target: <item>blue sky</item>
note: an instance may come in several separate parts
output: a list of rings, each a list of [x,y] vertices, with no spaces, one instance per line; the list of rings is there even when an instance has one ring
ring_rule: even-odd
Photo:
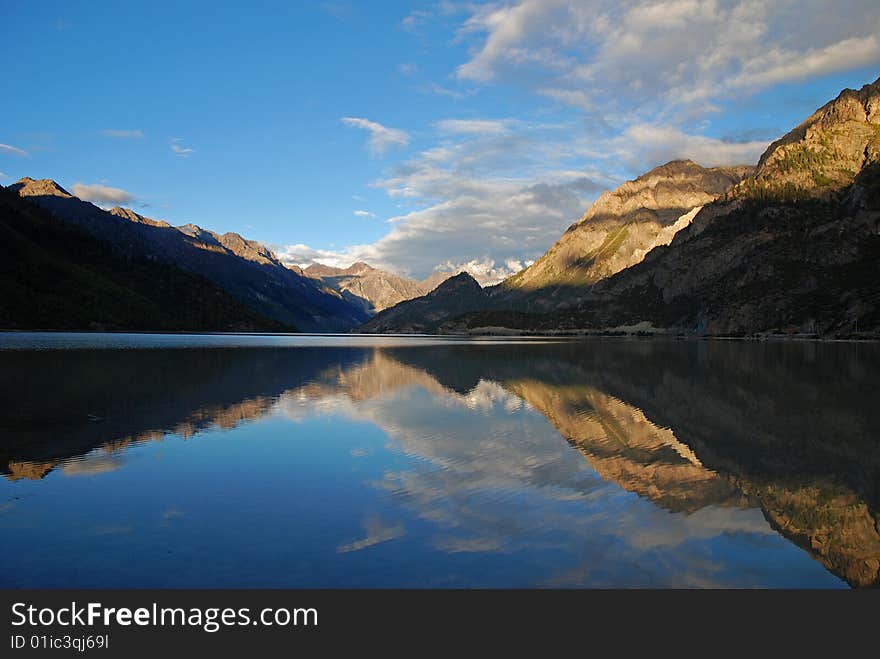
[[[1,0],[5,98],[0,108],[0,182],[6,185],[22,176],[54,178],[71,191],[105,205],[122,204],[149,216],[242,234],[270,245],[291,263],[345,264],[359,258],[410,275],[425,276],[436,268],[466,266],[484,281],[496,280],[542,254],[602,191],[673,158],[690,157],[704,165],[753,163],[767,145],[845,87],[858,87],[880,76],[880,5],[874,1],[669,1],[636,2],[537,0],[492,3],[404,2],[225,3],[40,2],[39,6]]]

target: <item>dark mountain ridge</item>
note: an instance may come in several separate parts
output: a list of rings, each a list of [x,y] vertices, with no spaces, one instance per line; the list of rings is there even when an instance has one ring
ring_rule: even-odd
[[[117,208],[107,211],[73,196],[53,181],[24,178],[9,187],[23,198],[45,209],[57,219],[79,227],[111,245],[115,251],[127,257],[170,264],[208,279],[256,313],[288,326],[294,326],[304,331],[346,331],[369,318],[362,309],[344,300],[342,296],[312,279],[284,266],[270,250],[253,241],[249,241],[234,233],[220,235],[193,225],[178,228],[143,216],[127,209]]]
[[[429,332],[450,318],[484,307],[488,304],[488,296],[486,292],[472,276],[465,271],[446,280],[426,295],[402,302],[380,313],[359,328],[358,332],[371,333],[420,333]]]
[[[295,328],[262,316],[236,300],[209,280],[171,265],[119,253],[81,228],[57,220],[44,210],[26,201],[13,191],[0,186],[0,234],[7,256],[0,264],[0,329],[203,331],[289,331]]]

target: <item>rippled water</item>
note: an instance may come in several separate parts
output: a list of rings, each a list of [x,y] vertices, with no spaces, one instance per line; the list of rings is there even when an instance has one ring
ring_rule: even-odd
[[[384,337],[0,334],[0,469],[1,586],[22,587],[400,587],[842,587],[880,582],[880,444],[876,395],[880,381],[880,346],[873,344],[755,343],[737,342],[484,340]]]

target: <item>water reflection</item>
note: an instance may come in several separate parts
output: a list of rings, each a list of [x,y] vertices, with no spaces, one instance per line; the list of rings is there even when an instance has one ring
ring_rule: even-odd
[[[543,345],[447,344],[333,347],[5,352],[0,363],[0,391],[6,404],[0,462],[5,467],[4,514],[27,515],[29,505],[15,487],[51,476],[92,478],[111,497],[141,472],[157,479],[163,467],[128,461],[140,455],[134,448],[173,436],[200,440],[199,455],[208,460],[211,439],[242,432],[253,444],[235,448],[236,477],[243,480],[240,503],[224,501],[222,506],[252,510],[254,493],[270,480],[283,498],[291,487],[271,470],[285,468],[289,481],[308,480],[305,457],[330,451],[321,438],[296,431],[317,424],[344,437],[345,453],[317,466],[330,477],[311,490],[334,500],[328,519],[302,530],[306,512],[263,511],[273,528],[236,520],[235,532],[249,531],[249,546],[226,549],[242,558],[297,537],[298,559],[271,557],[286,573],[261,573],[258,566],[206,565],[203,585],[214,585],[223,569],[238,569],[243,585],[471,585],[705,586],[828,585],[807,554],[853,586],[880,583],[880,444],[875,393],[880,377],[880,351],[876,345],[707,343],[614,340]],[[206,524],[213,510],[190,513],[177,504],[167,506],[152,534],[159,538],[185,522]],[[136,510],[120,521],[93,526],[103,536],[137,535],[140,519]],[[51,530],[29,529],[27,537],[38,542]],[[180,481],[164,477],[162,488],[184,489]],[[99,517],[103,503],[76,513]],[[377,441],[366,429],[379,428],[385,439]],[[164,575],[160,583],[184,584]]]

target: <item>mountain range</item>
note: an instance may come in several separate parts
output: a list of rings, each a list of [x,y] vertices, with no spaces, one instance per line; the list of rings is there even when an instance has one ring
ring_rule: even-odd
[[[75,197],[52,180],[24,178],[0,191],[0,226],[15,256],[0,269],[0,287],[5,292],[0,321],[4,329],[99,329],[445,333],[661,333],[687,335],[805,334],[815,336],[877,336],[880,332],[880,283],[876,274],[880,252],[880,79],[857,90],[847,89],[769,147],[754,166],[705,168],[688,159],[668,162],[604,194],[536,262],[497,285],[482,288],[467,272],[437,272],[422,282],[358,263],[346,268],[286,265],[268,247],[234,233],[220,234],[192,224],[177,226],[119,207],[106,210]]]
[[[361,304],[352,304],[336,291],[303,274],[299,268],[285,266],[267,247],[234,233],[219,234],[192,224],[175,227],[163,221],[149,218],[128,209],[117,207],[105,210],[72,195],[52,180],[24,178],[7,188],[48,213],[57,222],[81,230],[104,243],[106,250],[124,261],[160,264],[197,276],[210,282],[254,315],[270,320],[274,328],[305,331],[347,331],[370,317]],[[62,322],[60,315],[55,319],[49,319],[53,324]],[[82,311],[97,310],[98,303]],[[153,328],[150,323],[139,329]],[[183,329],[200,329],[197,325]]]
[[[602,196],[535,264],[497,285],[477,290],[475,280],[400,304],[377,315],[359,329],[366,332],[500,333],[507,332],[656,332],[692,335],[804,334],[826,336],[875,336],[880,334],[880,288],[877,265],[880,260],[880,79],[858,90],[846,90],[768,148],[755,166],[707,169],[689,161],[672,161]]]
[[[168,264],[110,249],[106,243],[78,227],[57,220],[40,207],[30,203],[11,190],[0,188],[0,235],[6,256],[0,263],[0,327],[7,329],[213,331],[285,331],[289,326],[255,312],[205,277]]]
[[[318,279],[332,289],[337,291],[352,304],[362,306],[370,315],[396,305],[403,301],[422,296],[433,290],[442,282],[457,273],[451,272],[437,271],[422,281],[402,277],[387,271],[375,268],[363,262],[357,262],[346,269],[317,264],[308,265],[302,272],[308,276]]]
[[[676,232],[688,224],[703,205],[710,203],[754,171],[747,166],[707,169],[691,161],[674,161],[653,169],[642,176],[600,196],[580,220],[573,224],[553,246],[536,262],[497,285],[482,290],[468,274],[452,287],[438,289],[435,295],[397,307],[378,316],[362,327],[362,331],[396,332],[401,331],[418,332],[433,331],[456,314],[488,309],[510,308],[533,312],[547,312],[570,303],[576,292],[639,262],[655,247],[669,243]]]
[[[305,269],[283,263],[268,247],[234,233],[220,234],[193,224],[175,226],[120,206],[104,209],[75,197],[53,180],[24,178],[2,190],[2,228],[21,256],[8,264],[9,269],[0,282],[9,292],[0,313],[0,326],[7,329],[101,329],[348,332],[378,312],[407,299],[424,295],[454,273],[437,272],[423,281],[408,279],[360,262],[344,269],[315,264]],[[66,270],[74,264],[94,270],[87,282]],[[157,290],[156,281],[168,282],[162,290]]]

